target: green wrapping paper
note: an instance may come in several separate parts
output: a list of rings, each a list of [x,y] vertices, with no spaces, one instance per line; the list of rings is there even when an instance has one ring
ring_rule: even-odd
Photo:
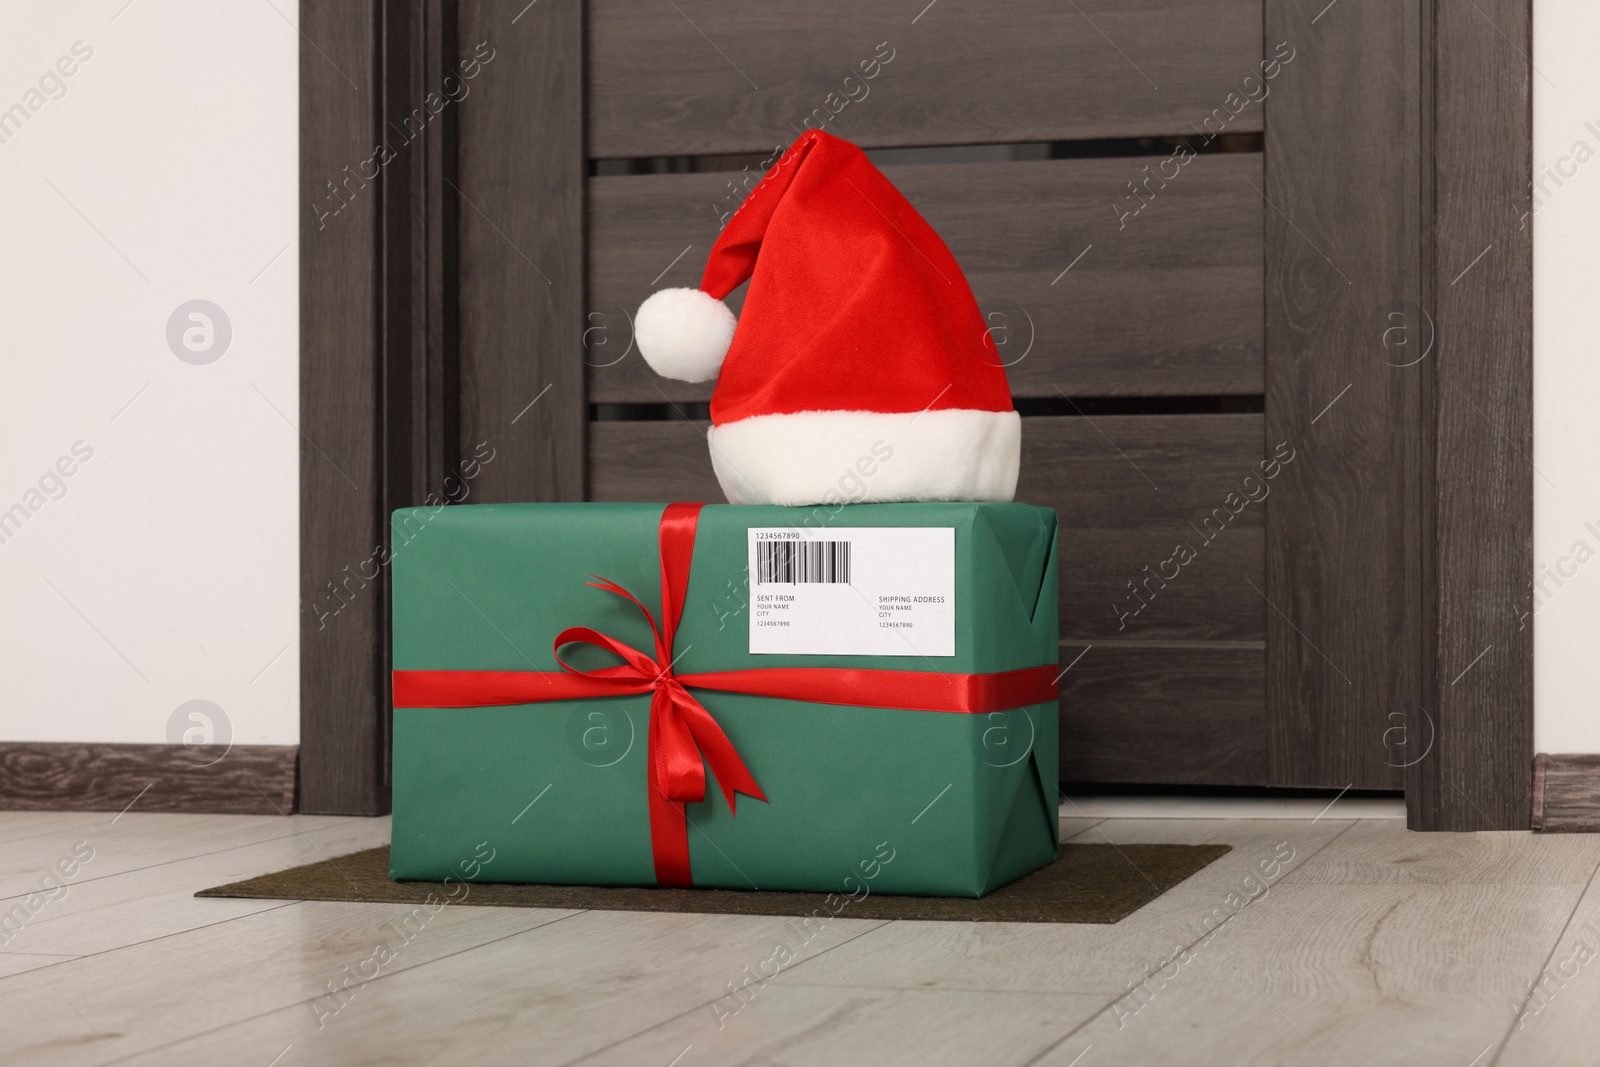
[[[980,896],[1056,858],[1057,703],[974,714],[826,704],[692,688],[768,798],[739,795],[735,816],[708,773],[706,800],[685,806],[693,883],[707,887]],[[1055,513],[1023,504],[925,503],[807,509],[707,506],[700,514],[686,599],[672,650],[678,675],[778,667],[817,667],[967,674],[1013,671],[1058,662]],[[395,708],[391,877],[412,881],[472,877],[479,881],[614,885],[655,885],[646,771],[652,700],[645,694],[487,707]],[[662,598],[659,530],[664,504],[489,504],[402,510],[393,515],[393,665],[396,671],[560,671],[552,649],[557,633],[582,625],[652,655],[651,627],[634,604],[587,584],[595,574],[623,586],[659,618]],[[954,655],[921,655],[910,641],[900,655],[751,654],[757,595],[773,589],[749,579],[749,529],[797,527],[819,536],[861,528],[941,528],[954,530]],[[580,670],[612,666],[617,659],[591,646],[567,645],[562,658]]]

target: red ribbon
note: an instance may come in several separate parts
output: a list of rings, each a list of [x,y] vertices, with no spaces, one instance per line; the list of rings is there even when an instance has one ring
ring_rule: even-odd
[[[737,792],[767,800],[724,732],[687,687],[816,703],[978,715],[1057,700],[1059,691],[1053,665],[986,674],[947,674],[847,668],[761,668],[690,674],[675,673],[672,648],[687,589],[701,504],[673,503],[666,507],[659,528],[662,600],[660,623],[627,589],[600,577],[588,584],[626,598],[642,611],[654,635],[654,657],[587,627],[569,627],[556,637],[554,649],[561,672],[397,670],[393,672],[394,707],[442,708],[511,705],[651,693],[651,711],[647,750],[652,851],[658,885],[691,886],[685,803],[704,801],[707,763],[733,812]],[[562,645],[585,643],[610,651],[623,660],[616,666],[581,672],[560,659]]]

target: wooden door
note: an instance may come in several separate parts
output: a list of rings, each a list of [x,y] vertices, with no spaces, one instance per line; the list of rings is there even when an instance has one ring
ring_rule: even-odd
[[[710,387],[657,379],[630,347],[630,314],[655,287],[695,284],[722,222],[797,130],[819,126],[862,145],[944,238],[962,265],[992,325],[1025,426],[1020,497],[1061,514],[1062,776],[1078,782],[1230,785],[1325,785],[1399,788],[1400,769],[1384,767],[1380,726],[1356,769],[1333,740],[1349,725],[1326,718],[1307,731],[1290,700],[1269,709],[1271,645],[1285,641],[1272,606],[1293,610],[1268,562],[1265,537],[1280,498],[1302,490],[1306,443],[1268,409],[1268,262],[1284,249],[1269,204],[1264,104],[1296,75],[1303,45],[1264,43],[1260,0],[1182,0],[1154,4],[942,1],[919,12],[837,0],[796,9],[726,0],[659,5],[593,0],[583,8],[540,5],[509,27],[501,4],[463,3],[461,41],[505,39],[460,123],[461,256],[463,441],[489,436],[548,388],[519,425],[511,462],[496,463],[479,488],[496,499],[721,499],[703,441]]]
[[[1530,762],[1527,638],[1489,620],[1521,592],[1473,576],[1513,574],[1527,552],[1528,495],[1454,394],[1469,397],[1506,442],[1526,434],[1526,245],[1489,229],[1490,201],[1520,196],[1527,126],[1505,102],[1526,88],[1526,64],[1484,65],[1496,45],[1468,16],[1435,15],[1433,2],[1304,4],[1294,0],[940,0],[912,3],[587,0],[369,0],[353,9],[306,2],[309,28],[329,40],[376,22],[385,112],[435,87],[459,56],[481,55],[469,96],[443,111],[420,149],[386,174],[382,201],[353,198],[347,209],[382,238],[378,348],[384,418],[359,444],[385,481],[376,509],[409,503],[486,443],[497,457],[474,477],[471,500],[720,499],[704,444],[709,388],[655,378],[631,347],[631,314],[654,288],[694,284],[721,224],[786,143],[817,126],[862,145],[945,239],[965,270],[1000,346],[1024,429],[1020,497],[1061,514],[1062,776],[1078,783],[1408,789],[1419,825],[1514,825]],[[310,291],[311,336],[365,336],[372,321],[333,291]],[[1492,166],[1467,117],[1434,97],[1444,80],[1523,146]],[[1474,244],[1512,249],[1459,290],[1433,280]],[[302,153],[308,183],[344,159],[346,134],[372,118],[345,108],[324,159]],[[1446,336],[1495,338],[1506,360],[1427,358]],[[1504,531],[1462,504],[1460,486],[1483,487],[1515,512]],[[363,520],[319,509],[307,521],[315,553]],[[307,279],[352,257],[307,229]],[[306,52],[308,101],[333,107],[328,59]],[[1480,641],[1490,644],[1478,691],[1447,684]],[[338,406],[313,397],[305,417],[343,435]],[[310,673],[336,671],[345,646],[323,641]],[[1500,23],[1527,30],[1516,0],[1492,0]],[[368,640],[382,633],[381,603],[358,606]],[[358,723],[347,728],[365,760],[375,734]],[[1487,783],[1468,806],[1452,797],[1475,780]],[[334,766],[313,775],[339,790]]]

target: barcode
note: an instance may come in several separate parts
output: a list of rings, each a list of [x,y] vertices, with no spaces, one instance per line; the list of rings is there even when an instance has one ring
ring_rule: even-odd
[[[851,541],[818,541],[806,542],[783,540],[757,541],[757,584],[831,583],[848,585],[851,580],[850,557]]]

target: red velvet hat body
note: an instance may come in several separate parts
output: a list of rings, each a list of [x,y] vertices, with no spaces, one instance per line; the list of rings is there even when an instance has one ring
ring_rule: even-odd
[[[810,131],[796,141],[729,220],[709,257],[700,288],[719,300],[749,278],[745,309],[723,363],[712,401],[712,422],[719,425],[757,416],[819,411],[900,413],[947,409],[1011,412],[1011,395],[994,342],[962,271],[941,238],[858,147],[820,131]]]
[[[714,471],[730,502],[787,505],[865,501],[1011,500],[1018,480],[1021,427],[995,345],[962,270],[940,237],[858,147],[814,130],[798,138],[728,222],[710,252],[700,289],[658,289],[643,302],[634,323],[641,356],[660,373],[694,383],[716,378],[707,437]],[[738,320],[722,299],[748,279],[750,285]]]

